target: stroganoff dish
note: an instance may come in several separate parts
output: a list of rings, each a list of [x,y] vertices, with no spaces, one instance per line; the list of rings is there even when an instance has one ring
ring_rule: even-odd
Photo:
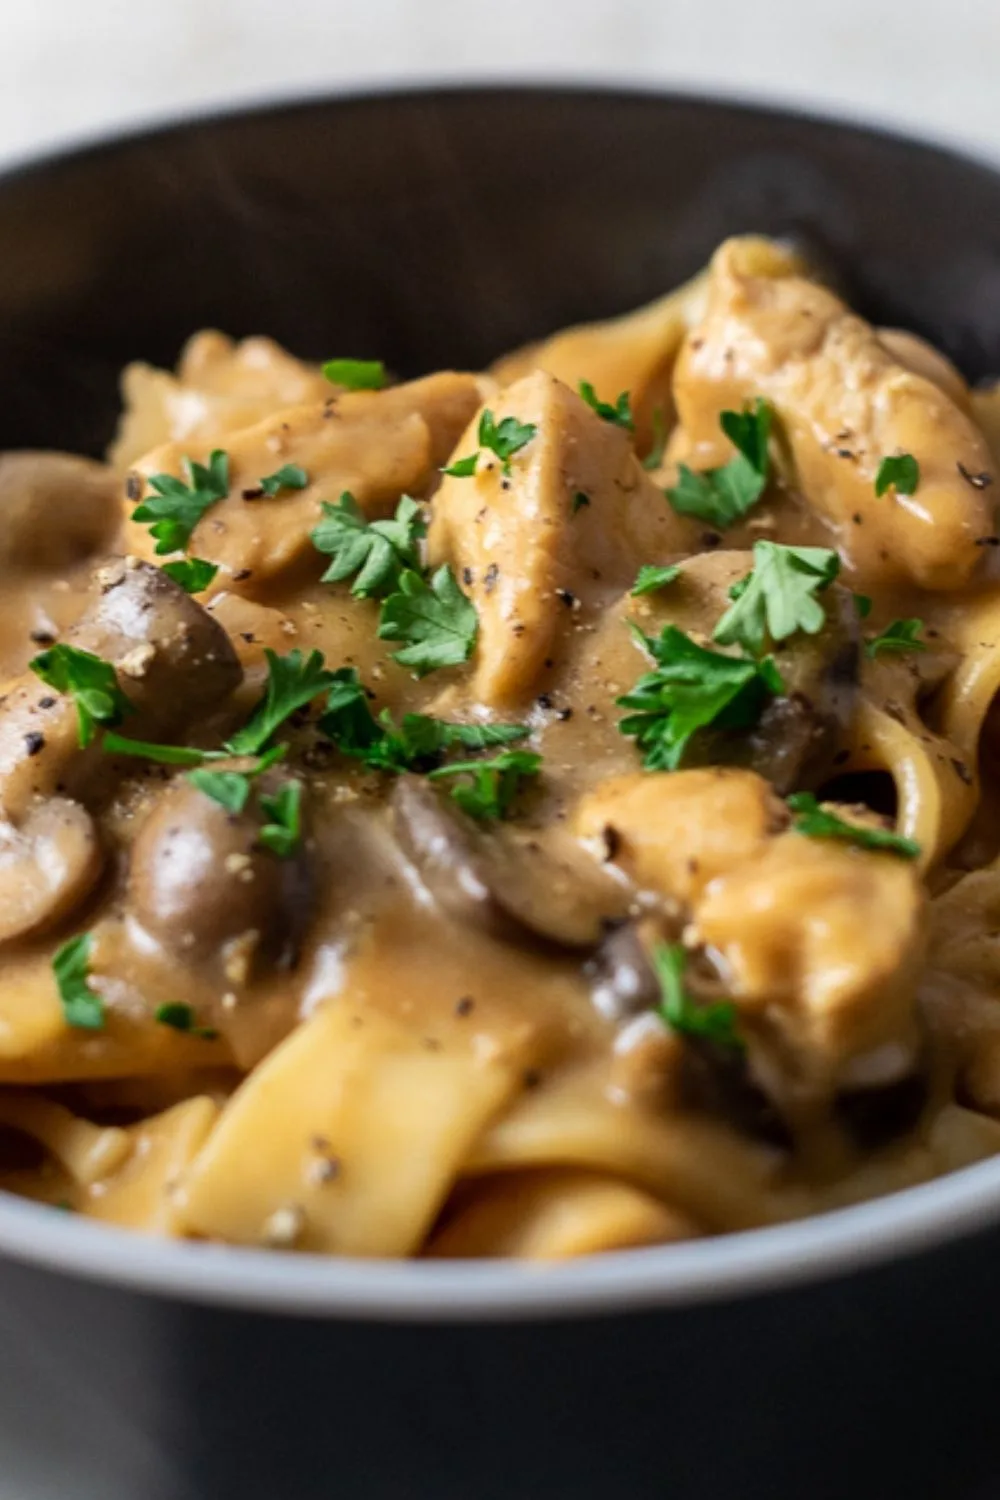
[[[969,388],[948,360],[911,333],[870,327],[786,247],[750,237],[724,243],[703,276],[637,314],[560,333],[477,374],[445,373],[394,385],[375,359],[307,366],[269,341],[197,334],[174,375],[137,364],[124,374],[125,413],[108,464],[37,452],[0,457],[3,693],[0,704],[0,1187],[67,1210],[165,1235],[358,1256],[562,1257],[762,1226],[892,1191],[1000,1152],[1000,590],[994,508],[1000,397]]]

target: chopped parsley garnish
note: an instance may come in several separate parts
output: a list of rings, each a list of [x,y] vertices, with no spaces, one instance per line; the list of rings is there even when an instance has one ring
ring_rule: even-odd
[[[216,1029],[198,1024],[195,1011],[190,1005],[179,1002],[171,1002],[158,1005],[154,1013],[154,1021],[179,1032],[204,1040],[216,1040],[219,1034]]]
[[[443,564],[428,581],[415,571],[405,570],[399,577],[397,590],[384,600],[377,633],[380,639],[404,642],[403,649],[393,653],[393,659],[419,677],[438,669],[460,664],[467,660],[475,647],[479,628],[477,610],[460,588],[450,568]]]
[[[657,1012],[671,1029],[681,1035],[699,1037],[723,1046],[741,1051],[746,1048],[737,1028],[738,1013],[733,1003],[728,1001],[700,1003],[690,996],[683,983],[687,962],[686,951],[681,944],[657,945],[651,955],[661,990],[661,1001]]]
[[[263,825],[258,835],[260,845],[280,858],[288,858],[298,846],[301,836],[301,808],[303,789],[302,782],[290,779],[282,785],[274,796],[262,794],[260,798],[261,811],[267,820]]]
[[[773,413],[769,403],[759,399],[744,412],[726,411],[720,415],[720,426],[738,451],[734,458],[719,468],[698,473],[681,463],[677,486],[666,491],[669,502],[678,513],[694,517],[723,531],[744,516],[764,493],[769,473],[769,439]]]
[[[571,514],[575,516],[580,510],[590,506],[591,502],[589,495],[582,491],[574,492],[571,504]]]
[[[300,465],[289,463],[282,466],[273,473],[260,479],[260,487],[266,496],[274,497],[282,490],[302,490],[309,485],[309,476]]]
[[[795,831],[809,837],[842,840],[864,849],[889,852],[909,859],[918,858],[921,852],[921,846],[913,840],[880,828],[855,824],[844,820],[820,806],[813,793],[801,792],[788,797],[787,804],[794,816],[792,826]]]
[[[637,632],[657,663],[656,669],[643,675],[630,693],[617,700],[619,706],[632,711],[619,725],[621,732],[636,739],[646,770],[676,770],[693,735],[702,728],[733,729],[754,725],[769,697],[782,693],[784,685],[772,658],[757,661],[718,653],[699,646],[674,625],[666,625],[657,640]]]
[[[217,565],[201,559],[193,558],[164,563],[161,570],[188,593],[193,594],[201,592],[211,584],[218,572]]]
[[[168,474],[151,475],[148,482],[154,494],[141,502],[132,512],[132,520],[152,523],[149,530],[156,541],[155,553],[159,555],[185,550],[194,530],[205,514],[213,505],[227,497],[229,490],[229,462],[227,452],[215,449],[210,455],[207,467],[184,456],[182,463],[188,483]]]
[[[482,413],[478,429],[478,441],[480,450],[486,449],[500,459],[505,474],[511,473],[511,458],[531,441],[537,431],[537,424],[519,422],[515,417],[506,417],[497,423],[491,410],[487,408]],[[479,453],[477,452],[457,461],[441,471],[454,477],[470,477],[476,473]]]
[[[901,653],[911,651],[926,651],[927,645],[920,637],[924,622],[918,618],[894,620],[878,635],[868,641],[865,648],[867,656],[873,659],[883,653]]]
[[[853,598],[857,615],[859,619],[867,619],[871,613],[873,606],[873,601],[871,597],[858,593],[853,593]]]
[[[52,960],[52,966],[65,1020],[70,1027],[89,1030],[103,1029],[105,1016],[103,999],[89,985],[89,965],[93,943],[92,934],[84,933],[70,939],[59,947]]]
[[[512,750],[502,752],[490,760],[458,762],[432,771],[429,780],[458,776],[464,779],[450,789],[450,795],[465,812],[480,821],[500,820],[504,817],[525,780],[537,776],[543,759],[535,752]]]
[[[630,432],[634,431],[634,420],[631,408],[629,391],[622,391],[613,405],[599,399],[592,383],[581,381],[578,388],[581,397],[601,419],[618,426]]]
[[[645,565],[639,569],[634,586],[631,591],[632,597],[637,597],[657,591],[674,581],[679,575],[681,570],[678,565],[657,566]]]
[[[471,724],[455,723],[420,714],[405,714],[397,727],[388,710],[383,710],[377,719],[370,711],[366,692],[355,668],[342,668],[336,674],[337,681],[331,689],[325,712],[319,721],[319,727],[343,754],[360,760],[371,769],[394,773],[430,767],[447,749],[460,746],[468,750],[479,750],[512,743],[527,737],[530,732],[528,726],[517,724]]]
[[[236,815],[243,811],[249,798],[252,780],[283,758],[288,746],[279,745],[266,752],[251,769],[243,771],[225,769],[216,771],[204,769],[198,769],[190,772],[187,778],[196,788],[231,814]],[[224,752],[213,752],[217,756]]]
[[[242,812],[248,800],[251,787],[251,778],[247,773],[229,770],[216,771],[199,769],[189,773],[188,780],[201,792],[219,805],[227,812],[235,816]]]
[[[306,659],[296,647],[285,656],[280,656],[270,649],[265,649],[269,675],[263,700],[258,704],[247,724],[225,743],[225,749],[233,755],[256,755],[261,753],[272,736],[291,715],[308,704],[335,681],[335,674],[325,667],[323,653],[314,649]]]
[[[328,361],[323,364],[323,374],[331,383],[342,386],[349,391],[380,390],[386,385],[387,376],[384,364],[379,360],[364,360],[341,358]]]
[[[103,736],[102,747],[106,753],[129,756],[167,765],[198,766],[205,761],[219,756],[225,752],[211,752],[191,747],[153,743],[130,739],[108,730]]]
[[[838,554],[829,548],[793,547],[758,539],[753,548],[753,571],[730,588],[730,598],[734,601],[719,621],[712,637],[721,644],[738,644],[756,655],[760,653],[768,638],[777,643],[801,630],[814,635],[823,628],[826,618],[824,607],[816,596],[831,584],[839,572],[840,562]]]
[[[874,487],[876,495],[882,497],[891,487],[899,494],[910,496],[914,494],[919,484],[920,473],[918,461],[911,454],[906,453],[895,456],[886,457],[881,460],[876,475]]]
[[[117,725],[133,708],[119,684],[115,670],[110,663],[87,651],[65,644],[56,644],[33,658],[29,663],[30,670],[48,685],[73,698],[77,711],[79,744],[83,749],[92,743],[98,724]]]
[[[653,440],[652,448],[642,462],[642,467],[647,471],[654,471],[662,465],[667,443],[667,429],[663,409],[659,406],[654,409],[652,416]]]
[[[354,576],[351,591],[356,597],[378,597],[392,591],[397,586],[403,569],[419,570],[419,540],[427,533],[422,507],[408,495],[400,499],[393,518],[369,522],[352,494],[345,491],[336,504],[322,503],[323,519],[310,535],[314,546],[334,559],[321,578],[325,582],[339,582]]]

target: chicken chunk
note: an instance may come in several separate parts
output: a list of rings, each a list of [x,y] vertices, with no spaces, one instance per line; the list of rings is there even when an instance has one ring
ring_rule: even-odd
[[[808,505],[823,518],[849,565],[870,584],[913,583],[936,591],[962,587],[982,556],[981,538],[994,532],[992,504],[979,477],[992,471],[994,462],[981,432],[940,383],[908,367],[864,320],[850,312],[836,295],[802,275],[799,262],[765,240],[739,239],[726,242],[712,261],[706,319],[690,333],[675,369],[675,395],[683,436],[671,455],[703,470],[720,461],[720,413],[762,397],[774,405],[798,484]],[[875,479],[883,458],[911,454],[919,465],[919,484],[911,496],[894,489],[876,496]]]
[[[427,490],[480,401],[480,386],[474,376],[445,373],[384,391],[352,393],[316,404],[281,410],[226,439],[230,486],[228,495],[209,508],[192,532],[191,551],[219,566],[227,586],[252,595],[294,572],[322,572],[323,560],[313,547],[309,535],[321,517],[320,500],[335,501],[343,491],[350,491],[371,518],[388,516],[403,493],[421,494]],[[192,444],[175,442],[148,454],[136,468],[128,486],[125,511],[126,545],[139,556],[154,559],[156,544],[147,525],[132,519],[136,495],[150,475],[164,472],[178,477]],[[281,489],[274,497],[261,492],[261,480],[288,463],[301,467],[309,478],[305,489]]]
[[[759,858],[774,832],[788,824],[784,806],[761,777],[739,769],[713,768],[674,773],[638,773],[606,781],[582,801],[575,816],[575,830],[603,859],[617,865],[637,887],[657,892],[681,903],[695,902],[716,876]]]
[[[708,887],[693,913],[693,937],[719,955],[740,1013],[761,1019],[797,1061],[798,1085],[806,1090],[872,1086],[894,1081],[911,1071],[921,1043],[915,1007],[916,984],[924,958],[923,897],[912,865],[891,855],[870,853],[789,832],[773,840],[757,859],[722,874]]]
[[[272,411],[324,400],[333,390],[318,367],[301,362],[268,337],[251,337],[237,343],[220,332],[208,329],[193,336],[182,351],[176,375],[136,361],[125,369],[121,381],[124,410],[116,439],[109,452],[109,462],[123,471],[146,453],[169,442],[196,444],[215,444],[223,435],[263,421]]]
[[[447,476],[435,498],[429,545],[432,563],[450,562],[476,605],[481,623],[473,692],[492,707],[522,703],[535,692],[541,670],[562,636],[588,611],[631,584],[641,562],[660,561],[683,547],[684,523],[674,517],[636,459],[625,430],[600,418],[563,383],[540,371],[510,386],[493,406],[497,424],[510,417],[536,428],[533,438],[512,458],[510,475],[488,451],[481,454],[477,472],[469,477]],[[455,453],[463,456],[477,449],[478,418],[460,440]]]
[[[574,830],[604,858],[615,862],[636,884],[680,907],[689,919],[685,940],[710,951],[744,1022],[754,1031],[771,1095],[787,1099],[790,1092],[831,1096],[837,1089],[883,1085],[905,1076],[914,1067],[920,1041],[915,1005],[916,985],[924,954],[922,892],[913,865],[892,855],[871,853],[788,830],[785,809],[762,778],[739,770],[698,770],[621,778],[582,800]]]

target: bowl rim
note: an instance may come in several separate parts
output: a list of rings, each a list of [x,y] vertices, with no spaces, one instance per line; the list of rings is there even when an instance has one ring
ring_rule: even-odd
[[[92,1282],[176,1300],[294,1316],[417,1322],[547,1319],[695,1305],[778,1292],[926,1253],[943,1244],[990,1230],[1000,1224],[1000,1155],[908,1189],[802,1220],[674,1245],[597,1255],[554,1266],[502,1261],[392,1261],[334,1257],[151,1238],[0,1193],[0,1253],[20,1263]],[[182,113],[135,126],[128,125],[0,163],[0,192],[23,180],[73,169],[105,156],[196,130],[334,108],[372,108],[428,98],[440,103],[527,96],[694,107],[714,114],[797,123],[806,128],[890,144],[1000,179],[1000,165],[974,151],[932,141],[883,124],[734,94],[715,94],[638,84],[496,80],[468,84],[424,82],[332,90]]]

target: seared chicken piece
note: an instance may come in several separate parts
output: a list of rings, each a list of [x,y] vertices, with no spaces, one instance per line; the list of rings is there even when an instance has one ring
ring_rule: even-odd
[[[322,572],[323,560],[313,547],[309,535],[321,518],[320,500],[335,501],[348,490],[371,519],[390,515],[402,493],[425,493],[481,399],[480,383],[471,375],[445,373],[380,392],[356,392],[312,405],[280,410],[257,425],[235,433],[224,442],[229,461],[229,494],[209,508],[193,531],[189,551],[221,567],[220,583],[253,596],[279,579]],[[184,456],[202,459],[207,455],[186,443],[172,443],[147,455],[129,478],[125,508],[125,533],[128,549],[152,561],[156,544],[148,525],[131,519],[149,476],[164,472],[181,478]],[[304,489],[282,489],[274,496],[263,494],[260,481],[288,463],[302,467],[310,481]]]
[[[237,343],[220,332],[208,329],[193,336],[182,350],[176,374],[137,361],[126,367],[121,381],[124,410],[115,442],[109,452],[109,460],[117,469],[126,469],[146,453],[169,442],[196,444],[217,441],[221,435],[258,423],[277,410],[323,400],[335,392],[319,368],[297,360],[270,338],[252,337]]]
[[[538,371],[506,389],[492,407],[497,424],[508,418],[536,426],[534,437],[510,460],[510,474],[489,450],[481,453],[477,472],[469,477],[447,476],[435,498],[429,545],[432,563],[450,562],[479,611],[480,632],[472,693],[490,707],[523,703],[536,692],[539,675],[562,635],[580,622],[580,614],[631,585],[641,562],[662,560],[683,545],[684,528],[636,460],[628,434],[620,427],[599,418],[581,398],[551,376]],[[478,416],[457,445],[456,457],[478,450]]]
[[[957,589],[969,578],[982,555],[980,540],[994,531],[993,506],[977,477],[990,473],[994,462],[982,433],[939,383],[905,366],[867,322],[849,311],[836,295],[802,275],[800,264],[768,241],[741,239],[726,242],[712,261],[706,318],[689,335],[676,367],[675,394],[682,435],[672,446],[671,456],[704,470],[729,456],[720,450],[719,414],[763,397],[775,407],[796,480],[808,505],[825,520],[839,549],[860,577],[873,584],[914,583],[929,589]],[[883,458],[911,454],[919,463],[919,483],[914,494],[875,493],[875,479]]]
[[[923,957],[923,898],[918,877],[909,861],[787,831],[786,813],[766,782],[749,771],[699,770],[638,775],[602,786],[582,801],[574,829],[602,858],[618,864],[635,883],[688,911],[687,939],[712,953],[741,1016],[764,1044],[769,1070],[784,1076],[773,1091],[828,1095],[839,1088],[872,1086],[896,1080],[912,1069],[920,1046],[914,995]]]

